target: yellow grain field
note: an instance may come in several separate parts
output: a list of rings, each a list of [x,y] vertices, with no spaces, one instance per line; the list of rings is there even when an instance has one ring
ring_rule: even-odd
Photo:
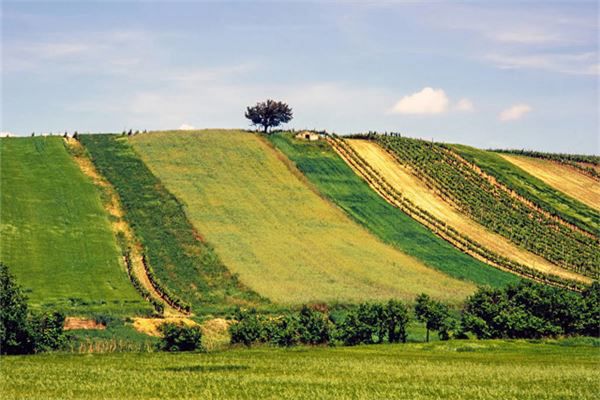
[[[350,220],[344,213],[312,191],[283,160],[282,156],[257,135],[239,131],[211,130],[191,132],[159,132],[136,136],[131,141],[135,149],[153,172],[185,205],[185,211],[202,236],[213,245],[227,267],[239,276],[241,281],[259,293],[278,303],[295,304],[306,302],[343,302],[392,298],[413,299],[417,293],[426,292],[437,298],[452,301],[462,299],[476,288],[471,284],[456,280],[425,266],[418,261],[381,242],[364,229]]]
[[[572,167],[555,162],[554,161],[522,156],[505,154],[500,154],[503,158],[549,185],[575,199],[597,210],[600,210],[600,183],[596,180]]]

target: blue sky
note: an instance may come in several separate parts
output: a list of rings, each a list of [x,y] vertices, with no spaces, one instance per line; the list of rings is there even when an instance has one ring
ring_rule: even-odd
[[[288,101],[296,115],[289,127],[324,129],[344,134],[369,130],[401,132],[409,136],[488,147],[503,147],[586,153],[599,153],[599,97],[598,2],[331,2],[169,2],[143,1],[117,2],[2,2],[2,131],[25,135],[35,132],[91,131],[106,132],[127,129],[176,129],[182,127],[213,128],[248,128],[243,115],[244,107],[269,97]]]

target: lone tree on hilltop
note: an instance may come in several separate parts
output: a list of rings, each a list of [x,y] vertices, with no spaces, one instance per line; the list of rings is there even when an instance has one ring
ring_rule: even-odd
[[[293,117],[292,109],[285,103],[269,99],[264,102],[258,102],[254,107],[247,107],[245,114],[246,118],[252,121],[252,124],[257,126],[259,125],[263,127],[263,132],[267,134],[269,127],[276,127],[283,123],[289,122]]]

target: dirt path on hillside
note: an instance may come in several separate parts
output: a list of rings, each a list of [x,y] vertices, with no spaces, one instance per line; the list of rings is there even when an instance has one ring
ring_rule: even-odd
[[[131,228],[124,218],[124,212],[121,206],[118,195],[110,184],[95,168],[92,162],[85,154],[85,150],[79,141],[69,138],[65,140],[72,151],[73,159],[84,174],[88,176],[106,195],[102,198],[103,205],[109,214],[112,216],[111,221],[113,232],[115,236],[122,234],[130,251],[130,255],[132,271],[143,286],[153,297],[164,305],[164,316],[169,317],[184,317],[185,315],[171,306],[163,299],[161,295],[151,283],[143,263],[143,253],[141,244],[137,241]]]
[[[590,280],[578,274],[557,266],[541,257],[519,247],[504,237],[490,231],[461,213],[452,205],[444,200],[412,173],[410,169],[401,165],[386,151],[375,143],[364,140],[345,140],[349,145],[376,171],[399,192],[405,197],[419,207],[481,245],[485,248],[519,263],[548,274],[553,274],[566,279],[589,283]]]
[[[575,199],[597,210],[600,210],[600,182],[573,167],[553,161],[521,156],[505,154],[498,154],[503,158],[549,185]]]

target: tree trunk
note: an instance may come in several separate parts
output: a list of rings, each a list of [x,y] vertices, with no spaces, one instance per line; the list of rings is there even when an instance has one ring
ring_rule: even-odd
[[[427,327],[426,332],[426,341],[428,344],[429,340],[429,330]]]
[[[264,128],[264,133],[266,134],[268,130],[268,125],[265,125]]]

